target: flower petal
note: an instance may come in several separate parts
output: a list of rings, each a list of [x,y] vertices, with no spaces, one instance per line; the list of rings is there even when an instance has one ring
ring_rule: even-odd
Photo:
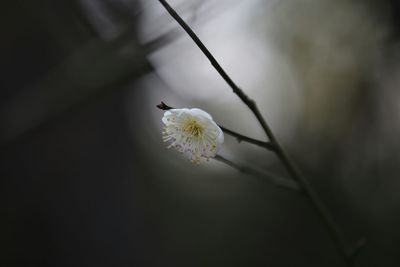
[[[190,114],[196,117],[197,116],[201,116],[211,121],[213,120],[211,115],[208,113],[200,109],[196,108],[193,108],[189,110]]]
[[[214,157],[220,149],[224,139],[223,133],[219,126],[213,121],[211,115],[204,111],[196,108],[192,109],[185,109],[172,109],[165,112],[162,121],[165,125],[163,133],[163,141],[169,143],[169,147],[173,147],[180,152],[186,155],[192,162],[199,163],[202,157],[207,158]]]

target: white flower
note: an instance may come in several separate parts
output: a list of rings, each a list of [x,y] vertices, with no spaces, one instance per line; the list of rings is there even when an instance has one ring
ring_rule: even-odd
[[[218,125],[213,120],[210,114],[200,109],[188,109],[185,108],[181,109],[172,109],[165,112],[162,121],[165,124],[163,134],[163,140],[170,143],[168,148],[173,147],[184,154],[194,163],[199,163],[202,157],[206,158],[215,157],[225,139],[222,131]]]

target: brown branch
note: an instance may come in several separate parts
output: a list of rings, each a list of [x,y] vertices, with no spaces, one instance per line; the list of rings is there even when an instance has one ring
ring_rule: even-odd
[[[233,91],[252,112],[256,118],[266,134],[274,148],[276,154],[293,179],[299,183],[310,202],[324,223],[327,229],[330,233],[334,242],[348,264],[352,264],[354,249],[349,244],[344,235],[323,202],[307,179],[303,177],[294,165],[278,142],[259,110],[254,100],[250,99],[233,81],[202,42],[193,31],[186,23],[165,0],[159,0],[159,1],[167,11],[178,23],[182,27],[208,59],[212,65],[221,76],[227,83]]]
[[[237,170],[242,173],[251,175],[252,176],[257,178],[261,178],[262,181],[266,181],[275,185],[279,187],[284,187],[282,188],[293,190],[300,191],[300,187],[299,186],[295,181],[285,178],[266,172],[263,170],[257,170],[259,169],[245,167],[231,161],[220,155],[216,155],[213,159],[214,159],[225,164]]]

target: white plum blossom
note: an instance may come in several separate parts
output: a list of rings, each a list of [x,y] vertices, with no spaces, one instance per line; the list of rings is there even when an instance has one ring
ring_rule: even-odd
[[[224,135],[220,127],[216,124],[208,113],[200,109],[195,108],[191,109],[184,108],[182,109],[171,109],[166,111],[161,121],[164,123],[163,138],[164,142],[168,142],[169,144],[168,148],[173,147],[184,154],[194,163],[199,163],[202,157],[207,158],[215,157],[221,146],[224,141]]]

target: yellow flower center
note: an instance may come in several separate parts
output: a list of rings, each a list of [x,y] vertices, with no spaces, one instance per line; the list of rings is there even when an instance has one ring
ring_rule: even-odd
[[[198,138],[202,138],[204,133],[204,127],[198,123],[198,121],[194,119],[190,119],[186,121],[183,126],[183,131],[194,137]]]

